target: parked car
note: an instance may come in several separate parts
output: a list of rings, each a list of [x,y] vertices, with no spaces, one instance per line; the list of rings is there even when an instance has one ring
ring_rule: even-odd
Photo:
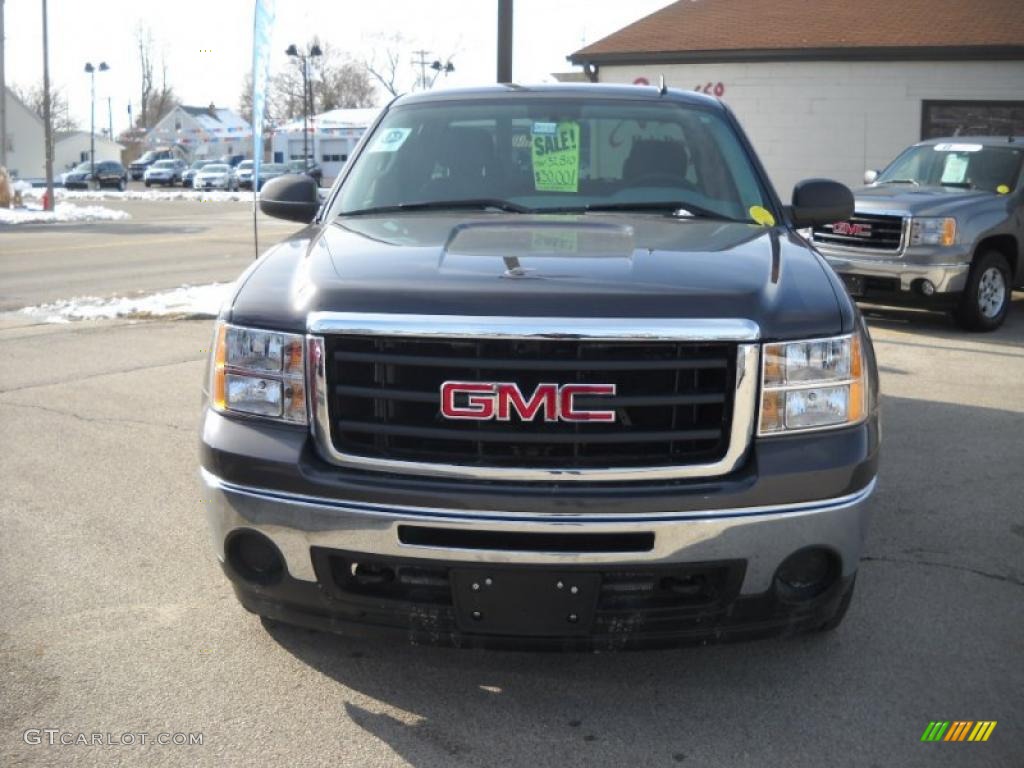
[[[187,168],[185,162],[179,159],[165,159],[154,163],[144,172],[144,183],[147,188],[155,184],[167,186],[173,186],[182,181],[183,175]]]
[[[323,172],[321,167],[314,163],[304,163],[301,159],[292,161],[288,164],[290,173],[305,174],[316,180],[318,186],[322,184],[323,176]]]
[[[825,179],[800,182],[784,208],[730,109],[719,100],[686,91],[624,86],[562,85],[417,92],[392,101],[325,205],[314,179],[290,174],[267,182],[259,200],[263,213],[307,225],[262,255],[237,284],[216,325],[199,432],[204,501],[216,554],[243,607],[269,619],[345,633],[390,634],[409,641],[470,647],[494,645],[608,650],[833,629],[850,603],[871,507],[880,438],[876,365],[866,324],[836,275],[796,229],[849,218],[854,206],[850,189]]]
[[[156,162],[162,160],[174,159],[178,158],[178,154],[170,148],[146,151],[141,157],[129,164],[130,175],[133,180],[138,180],[143,179],[145,171]]]
[[[208,165],[218,162],[207,158],[193,161],[189,168],[182,173],[182,186],[187,187],[192,187],[196,173],[202,168]]]
[[[233,183],[233,176],[231,167],[223,163],[211,163],[198,170],[194,178],[193,187],[196,189],[217,189],[228,190],[232,189]]]
[[[224,155],[219,158],[219,162],[226,164],[233,168],[237,167],[240,163],[246,159],[245,154],[231,154],[227,155]]]
[[[868,171],[864,177],[868,186],[856,190],[854,217],[820,225],[813,230],[813,241],[856,299],[882,304],[905,305],[952,311],[960,326],[972,331],[990,331],[1002,325],[1010,308],[1012,287],[1024,288],[1024,142],[1006,137],[960,137],[923,141],[902,152],[883,172]]]
[[[233,184],[235,188],[244,189],[251,189],[252,181],[252,176],[254,164],[254,160],[243,160],[238,165],[233,168]]]
[[[128,173],[122,164],[116,161],[101,161],[96,164],[96,174],[92,173],[91,163],[87,162],[82,163],[72,170],[64,175],[64,186],[69,189],[101,188],[105,187],[123,190],[127,187]]]

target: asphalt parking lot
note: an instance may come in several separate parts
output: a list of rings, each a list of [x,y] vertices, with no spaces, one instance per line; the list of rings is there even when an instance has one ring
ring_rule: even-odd
[[[358,641],[284,627],[267,628],[240,608],[210,552],[197,473],[199,384],[210,338],[211,321],[112,321],[35,325],[12,316],[0,321],[0,520],[0,765],[697,766],[1020,766],[1024,748],[1024,294],[1017,293],[1008,324],[992,335],[965,335],[943,316],[894,311],[870,312],[883,389],[884,451],[876,510],[850,614],[835,633],[751,643],[615,655],[563,655],[457,651]],[[129,204],[132,221],[0,231],[0,299],[5,309],[85,293],[149,290],[231,278],[251,260],[247,204],[170,202]],[[64,746],[26,743],[25,729],[56,729],[69,733],[203,733],[203,745]],[[920,743],[929,720],[998,720],[988,743]],[[266,242],[286,236],[292,225],[267,223]]]

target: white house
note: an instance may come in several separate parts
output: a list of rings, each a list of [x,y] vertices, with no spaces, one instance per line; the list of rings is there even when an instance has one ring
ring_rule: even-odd
[[[42,120],[9,89],[5,87],[6,133],[1,138],[6,148],[6,166],[12,175],[22,179],[41,178],[45,176],[45,128]]]
[[[336,177],[363,134],[376,118],[380,111],[376,108],[364,109],[338,109],[311,116],[306,148],[309,158],[322,167],[324,177],[330,179]],[[280,163],[303,158],[303,120],[299,118],[277,127],[274,131],[270,143],[273,161]]]
[[[231,109],[217,108],[212,104],[208,107],[178,106],[158,122],[146,135],[144,142],[147,148],[177,145],[191,159],[216,158],[225,155],[251,153],[252,127]]]
[[[85,131],[56,132],[54,143],[54,174],[69,170],[81,163],[89,161],[90,151],[90,133]],[[97,163],[104,161],[121,161],[122,145],[98,133],[95,137],[95,159]]]
[[[735,111],[783,200],[787,202],[794,182],[807,177],[830,177],[850,185],[861,185],[864,170],[882,168],[905,147],[925,138],[961,134],[1024,135],[1024,9],[1019,0],[779,0],[763,3],[746,0],[681,0],[572,54],[568,60],[583,67],[591,82],[658,84],[662,75],[669,87],[697,90],[720,98]]]

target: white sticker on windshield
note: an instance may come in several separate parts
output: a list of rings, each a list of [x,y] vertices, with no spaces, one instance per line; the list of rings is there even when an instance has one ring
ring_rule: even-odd
[[[942,143],[934,146],[934,151],[970,152],[977,152],[982,150],[983,146],[979,144]]]
[[[390,128],[381,133],[368,150],[368,152],[395,152],[401,147],[411,132],[411,128]]]
[[[946,156],[940,183],[947,184],[959,184],[964,182],[968,166],[968,158],[964,156],[956,154],[950,154]]]

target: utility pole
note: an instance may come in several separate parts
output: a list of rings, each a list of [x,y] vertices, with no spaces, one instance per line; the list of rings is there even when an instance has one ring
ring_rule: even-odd
[[[45,165],[47,197],[46,211],[54,211],[53,160],[53,137],[51,113],[51,99],[48,54],[48,15],[47,0],[42,0],[42,14],[43,28],[42,32],[43,50],[44,100],[43,104],[45,131]]]
[[[112,99],[109,95],[107,98],[108,102],[108,136],[113,142],[114,138],[112,128]]]
[[[412,51],[419,57],[413,60],[412,64],[420,66],[419,86],[421,90],[427,90],[426,70],[429,63],[427,57],[430,52],[425,50]]]
[[[512,83],[513,11],[513,0],[498,0],[497,58],[497,83]]]
[[[7,167],[7,161],[6,93],[6,85],[4,64],[5,58],[4,13],[4,0],[0,0],[0,167]]]

